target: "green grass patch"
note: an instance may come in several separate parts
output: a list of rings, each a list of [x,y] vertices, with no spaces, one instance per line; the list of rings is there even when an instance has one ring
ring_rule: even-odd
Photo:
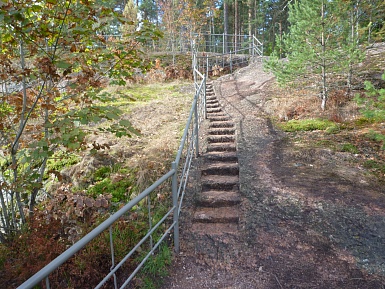
[[[348,152],[354,154],[360,153],[359,152],[356,146],[350,143],[344,143],[346,144],[342,144],[340,148],[340,151],[344,152]]]
[[[134,169],[130,170],[126,168],[119,171],[114,179],[112,178],[113,170],[111,167],[102,167],[94,172],[93,176],[94,184],[88,187],[87,194],[95,198],[100,195],[112,194],[111,202],[119,202],[126,201],[130,200],[132,193],[137,190],[136,177],[136,172]]]
[[[358,118],[354,121],[354,123],[355,125],[359,127],[363,127],[369,125],[369,124],[373,124],[375,121],[372,119],[362,116]]]
[[[105,93],[109,93],[116,96],[111,101],[106,103],[106,105],[117,107],[124,109],[127,105],[130,109],[134,104],[144,103],[149,101],[163,98],[164,95],[173,96],[182,95],[181,88],[190,82],[185,81],[177,84],[173,83],[152,83],[144,85],[135,84],[129,87],[112,87],[106,89]]]
[[[61,151],[54,153],[53,157],[48,160],[47,165],[47,171],[51,170],[60,172],[62,170],[78,163],[81,159],[82,158],[78,155],[73,153],[69,153]]]
[[[287,122],[283,123],[280,123],[279,126],[282,130],[287,132],[306,131],[323,130],[327,130],[328,132],[332,133],[337,130],[339,131],[339,126],[335,123],[329,120],[317,119],[306,119],[304,120],[291,120]]]
[[[315,145],[318,147],[326,147],[334,150],[336,147],[336,145],[334,141],[325,139],[321,139],[323,140],[319,140],[315,142]]]
[[[150,289],[154,289],[159,287],[160,283],[161,277],[164,277],[168,275],[168,266],[170,266],[172,258],[172,253],[170,249],[167,245],[162,243],[159,247],[158,251],[151,257],[147,261],[143,267],[143,269],[140,275],[143,283],[141,288]]]
[[[385,174],[385,164],[379,162],[374,160],[368,160],[364,162],[364,167],[368,169],[372,170],[377,173],[384,174]]]
[[[382,145],[381,149],[384,150],[385,150],[385,135],[381,133],[379,133],[373,130],[370,131],[370,132],[366,134],[366,138],[367,138],[372,141],[380,143],[382,143]]]

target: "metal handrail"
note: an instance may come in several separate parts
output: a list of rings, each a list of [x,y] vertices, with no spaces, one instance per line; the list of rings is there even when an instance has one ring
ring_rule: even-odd
[[[218,66],[223,69],[229,66],[231,74],[233,71],[233,67],[237,64],[249,63],[251,59],[255,56],[263,57],[263,45],[254,35],[252,39],[253,41],[249,43],[250,47],[235,50],[228,53],[206,53],[202,56],[196,56],[195,59],[197,70],[206,71],[207,75],[214,70],[214,66]],[[195,72],[194,72],[194,76],[200,74]]]
[[[199,106],[206,101],[201,99],[205,97],[206,76],[198,71],[197,74],[201,79],[195,83],[196,90],[190,112],[175,160],[171,163],[171,169],[154,183],[142,192],[127,204],[60,255],[22,284],[16,289],[27,289],[32,288],[45,280],[47,289],[50,288],[49,275],[107,229],[110,229],[110,241],[112,260],[114,260],[114,252],[111,231],[112,225],[141,201],[147,197],[164,182],[171,178],[171,185],[173,204],[170,209],[156,225],[150,226],[150,230],[147,233],[134,247],[129,253],[125,255],[119,263],[111,268],[109,273],[100,282],[95,288],[99,288],[113,277],[116,282],[115,273],[146,240],[152,236],[156,229],[168,219],[173,214],[173,221],[157,242],[151,249],[123,284],[120,288],[124,288],[132,279],[169,233],[174,230],[174,251],[179,252],[179,216],[182,204],[192,159],[195,151],[197,157],[199,153],[198,136],[199,122],[202,118],[198,115],[203,110]],[[186,151],[186,159],[180,176],[178,176],[178,169],[186,143],[188,143]],[[114,288],[118,288],[117,283],[114,281]],[[189,134],[189,129],[194,132]]]

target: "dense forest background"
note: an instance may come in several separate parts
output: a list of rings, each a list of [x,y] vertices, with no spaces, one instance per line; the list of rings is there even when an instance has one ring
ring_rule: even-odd
[[[140,1],[108,1],[109,5],[116,10],[123,11],[127,14],[136,15],[142,20],[147,20],[162,28],[169,38],[173,35],[198,33],[203,34],[223,34],[254,35],[265,44],[265,52],[268,56],[274,49],[277,41],[290,30],[289,14],[290,6],[301,4],[306,6],[315,4],[307,1],[279,0],[264,1],[260,0],[213,0],[179,1],[143,0]],[[334,10],[328,12],[334,15],[349,11],[349,15],[345,13],[344,20],[354,17],[353,21],[361,35],[365,34],[366,40],[371,43],[380,40],[384,33],[384,0],[336,0],[334,1],[324,1],[324,6],[333,5]],[[114,34],[119,32],[111,26],[109,33]]]

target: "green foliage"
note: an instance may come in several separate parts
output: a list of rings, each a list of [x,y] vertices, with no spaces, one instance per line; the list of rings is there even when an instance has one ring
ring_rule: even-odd
[[[171,264],[171,256],[172,256],[170,248],[166,245],[162,244],[159,248],[158,252],[151,258],[149,260],[145,265],[144,267],[144,271],[154,277],[157,276],[163,277],[167,275],[167,272],[166,267]]]
[[[370,131],[370,132],[366,134],[366,137],[371,140],[377,142],[382,143],[382,149],[385,150],[385,135],[381,133],[377,132],[373,130]]]
[[[362,127],[367,125],[370,124],[374,123],[374,120],[363,116],[361,117],[360,117],[355,120],[354,119],[354,124],[357,126]]]
[[[356,146],[350,143],[345,143],[344,145],[343,143],[340,150],[344,152],[347,152],[355,154],[359,153],[359,152]]]
[[[128,171],[125,169],[123,174],[119,172],[113,180],[112,177],[112,169],[109,167],[101,167],[94,172],[93,178],[95,183],[87,188],[87,194],[95,198],[100,195],[104,195],[111,194],[112,196],[111,202],[124,202],[130,200],[132,192],[137,191],[136,179],[136,175],[134,170]]]
[[[112,170],[111,167],[106,166],[104,167],[99,168],[94,172],[93,177],[95,181],[101,181],[106,178],[110,176]]]
[[[81,160],[80,159],[79,155],[72,153],[68,153],[63,151],[59,151],[55,153],[54,153],[52,157],[53,158],[48,159],[47,166],[47,170],[50,171],[55,171],[59,172],[65,168],[67,168],[79,162]]]
[[[318,119],[306,119],[304,120],[291,120],[287,122],[283,123],[280,123],[279,126],[282,130],[289,132],[302,131],[325,130],[333,128],[338,127],[338,125],[333,122],[328,120]]]
[[[328,73],[332,72],[341,73],[345,73],[351,76],[352,72],[352,65],[360,61],[363,57],[363,53],[357,44],[361,40],[356,37],[358,32],[351,36],[351,30],[356,28],[349,20],[358,17],[349,5],[343,5],[338,1],[312,0],[304,0],[302,1],[290,1],[289,8],[289,15],[288,19],[291,25],[289,32],[279,36],[279,40],[276,49],[264,66],[269,70],[272,71],[277,78],[278,82],[285,85],[291,82],[301,79],[310,79],[318,88],[322,102],[321,106],[324,110],[328,96],[329,84]],[[285,55],[288,60],[281,60]],[[350,77],[348,77],[348,87],[350,84]],[[350,15],[353,17],[346,17]]]
[[[382,163],[375,160],[368,160],[364,162],[364,166],[365,168],[373,170],[375,173],[383,176],[385,173],[385,164]]]
[[[22,208],[27,204],[32,213],[37,195],[44,185],[47,168],[56,170],[68,165],[64,162],[55,164],[50,159],[55,158],[55,152],[59,149],[71,152],[82,150],[88,147],[86,136],[91,133],[113,133],[116,137],[129,136],[140,133],[131,125],[130,120],[122,118],[123,111],[109,104],[114,97],[110,94],[101,94],[106,80],[119,85],[124,84],[137,70],[146,71],[150,66],[150,62],[144,60],[144,54],[140,51],[142,43],[162,36],[152,23],[142,23],[141,27],[122,38],[115,37],[107,40],[103,35],[113,25],[118,26],[122,24],[132,25],[130,21],[114,10],[114,5],[102,5],[100,1],[52,1],[12,1],[0,2],[0,41],[1,45],[0,64],[0,73],[1,85],[11,83],[15,88],[2,90],[0,97],[0,134],[8,136],[3,139],[3,162],[9,165],[2,174],[8,184],[8,191],[16,194],[15,202],[6,206],[2,206],[1,210],[18,212],[12,216],[19,216],[22,221],[12,220],[16,227],[27,221]],[[106,148],[98,144],[93,144],[94,150]],[[108,124],[98,125],[103,120],[108,120]]]
[[[358,104],[364,107],[361,111],[364,117],[374,122],[381,122],[385,121],[385,89],[381,88],[382,89],[377,89],[371,82],[365,81],[366,98],[359,95],[356,95],[355,99]],[[385,80],[385,74],[383,74],[381,79]]]
[[[168,275],[168,267],[171,263],[172,254],[170,248],[164,244],[160,244],[158,251],[153,256],[149,258],[145,264],[141,273],[142,278],[144,283],[142,288],[148,288],[146,289],[157,288],[160,284],[160,277],[164,277]]]

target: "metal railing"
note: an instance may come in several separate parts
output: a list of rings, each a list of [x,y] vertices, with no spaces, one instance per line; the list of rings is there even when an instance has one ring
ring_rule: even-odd
[[[252,56],[257,56],[255,55],[262,56],[263,56],[263,43],[253,35],[252,40]]]
[[[237,37],[244,40],[237,45],[231,42],[232,46],[229,47],[233,48],[229,52],[225,52],[224,43],[220,42],[223,46],[220,53],[210,52],[211,49],[207,49],[207,43],[205,52],[195,56],[194,63],[199,71],[206,71],[206,76],[211,76],[220,75],[224,73],[232,73],[234,69],[247,65],[256,58],[263,56],[263,45],[253,34],[252,38],[247,35],[227,35],[217,34],[216,37],[221,36],[222,41],[224,41],[229,37],[233,38]],[[203,45],[195,44],[197,50]]]
[[[175,160],[171,163],[171,169],[154,183],[123,207],[60,255],[38,272],[18,287],[18,289],[24,289],[33,288],[37,285],[41,285],[51,289],[49,277],[54,271],[70,259],[74,257],[74,255],[85,247],[93,240],[107,230],[109,230],[109,237],[111,260],[111,266],[110,270],[95,288],[100,288],[108,282],[113,282],[113,288],[125,288],[135,276],[164,240],[168,236],[173,232],[174,251],[179,253],[179,218],[185,193],[191,165],[193,158],[199,154],[198,136],[199,128],[199,124],[205,117],[205,99],[206,75],[201,73],[194,67],[195,85],[195,94],[193,102]],[[117,262],[114,252],[114,241],[113,226],[126,215],[134,210],[133,208],[147,198],[148,203],[149,223],[149,229],[145,235],[121,260]],[[151,211],[151,195],[158,187],[167,181],[171,181],[172,201],[172,206],[156,224],[152,224]],[[147,253],[130,275],[123,278],[119,275],[119,281],[123,283],[118,285],[117,271],[139,250],[143,252],[143,244],[149,241],[150,245]],[[158,230],[163,230],[162,234],[153,245],[153,235]]]
[[[197,41],[198,47],[196,48],[200,51],[204,51],[210,53],[214,53],[227,54],[231,51],[240,51],[246,49],[250,49],[250,54],[252,54],[252,48],[258,43],[254,40],[258,39],[253,35],[248,35],[244,34],[240,35],[236,34],[226,34],[206,34],[198,35],[197,37],[199,41]]]

